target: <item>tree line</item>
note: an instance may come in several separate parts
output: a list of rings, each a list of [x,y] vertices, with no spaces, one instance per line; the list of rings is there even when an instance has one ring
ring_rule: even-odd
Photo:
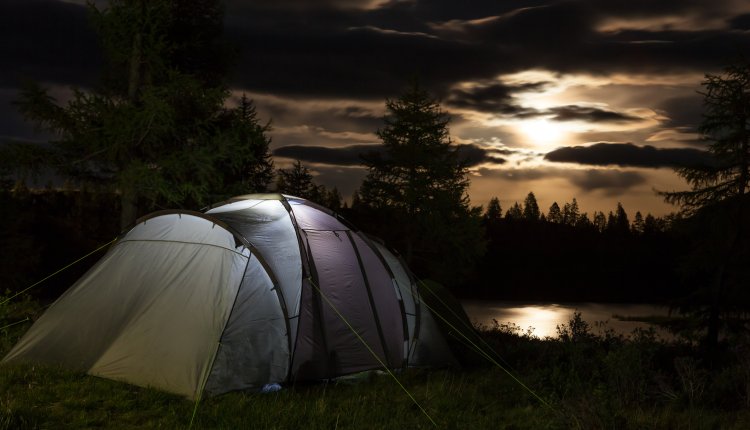
[[[512,221],[543,222],[562,225],[581,230],[592,230],[600,233],[617,234],[653,234],[668,231],[676,219],[680,219],[680,214],[672,213],[662,217],[657,217],[648,212],[645,217],[637,210],[631,222],[622,204],[618,202],[617,207],[606,215],[601,211],[594,211],[591,217],[585,212],[580,212],[577,199],[573,198],[571,202],[564,203],[562,209],[556,201],[551,204],[546,214],[540,209],[533,191],[529,193],[522,204],[516,202],[504,213],[498,198],[494,197],[490,200],[486,209],[483,214],[484,222],[488,224],[500,222],[501,220]]]

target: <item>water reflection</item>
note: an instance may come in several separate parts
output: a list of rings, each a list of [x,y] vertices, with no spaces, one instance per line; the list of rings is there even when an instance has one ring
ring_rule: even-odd
[[[628,335],[636,328],[647,328],[652,326],[644,322],[634,321],[622,321],[614,316],[640,317],[647,316],[664,316],[668,314],[668,309],[660,306],[637,304],[610,304],[588,303],[556,304],[558,303],[527,304],[508,302],[468,300],[461,303],[473,323],[493,327],[493,319],[502,324],[515,324],[524,331],[531,329],[533,335],[540,337],[557,337],[557,325],[567,324],[575,311],[580,312],[584,320],[589,323],[594,333],[600,332],[607,328],[612,328],[616,333]],[[603,326],[599,327],[594,324],[598,322],[605,322]]]

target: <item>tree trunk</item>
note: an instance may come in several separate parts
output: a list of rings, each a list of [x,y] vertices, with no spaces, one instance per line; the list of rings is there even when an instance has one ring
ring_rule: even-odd
[[[139,30],[133,37],[133,44],[130,59],[130,67],[128,81],[128,97],[131,103],[136,104],[141,83],[142,59],[142,34]],[[120,227],[122,231],[131,226],[135,221],[137,217],[138,211],[137,205],[138,197],[136,190],[132,185],[127,185],[120,190],[121,212]],[[142,1],[140,5],[142,13],[146,5]],[[121,172],[128,160],[123,160],[124,162],[120,169]]]

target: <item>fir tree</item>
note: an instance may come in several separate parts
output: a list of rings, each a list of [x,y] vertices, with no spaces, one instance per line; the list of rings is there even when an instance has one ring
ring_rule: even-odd
[[[483,251],[484,245],[481,228],[481,208],[470,207],[467,191],[469,182],[466,162],[459,157],[456,146],[452,145],[448,127],[449,118],[432,97],[416,83],[398,99],[385,101],[387,113],[384,119],[384,126],[376,133],[384,145],[383,151],[365,154],[362,158],[368,173],[359,191],[360,201],[363,207],[381,211],[390,221],[386,232],[398,246],[407,260],[415,266],[444,279],[464,276],[455,268],[469,269]]]
[[[524,202],[523,211],[523,218],[529,221],[538,221],[540,217],[540,212],[538,204],[533,192],[529,192]]]
[[[636,234],[643,234],[645,229],[645,222],[643,217],[640,211],[637,211],[634,217],[633,224],[632,222],[631,230]]]
[[[497,197],[493,197],[490,201],[484,216],[486,222],[490,223],[494,223],[502,218],[502,210],[499,199]]]
[[[295,160],[291,168],[278,170],[277,181],[276,186],[277,192],[315,201],[320,197],[317,186],[313,182],[313,177],[308,168],[303,165],[299,160]]]
[[[684,213],[690,215],[696,244],[688,268],[693,277],[703,275],[711,279],[705,281],[706,286],[693,293],[692,297],[704,302],[695,307],[698,313],[704,312],[707,303],[707,344],[713,349],[717,345],[723,317],[745,313],[750,306],[750,292],[747,287],[750,277],[747,262],[750,257],[750,232],[747,226],[750,222],[747,210],[747,193],[750,182],[750,64],[746,60],[726,67],[721,74],[707,74],[702,82],[704,111],[699,130],[707,144],[708,152],[714,156],[715,162],[709,165],[699,165],[680,168],[676,172],[685,179],[691,187],[689,191],[661,192],[667,202],[678,204]]]
[[[562,213],[559,206],[557,202],[553,202],[548,211],[547,220],[552,223],[558,224],[562,223]]]
[[[62,107],[37,83],[27,83],[17,102],[20,111],[29,120],[57,135],[48,164],[71,181],[114,189],[120,195],[122,228],[130,225],[146,206],[201,207],[210,194],[244,183],[249,188],[260,188],[269,177],[266,128],[259,126],[247,103],[237,111],[228,111],[223,107],[228,94],[223,78],[227,62],[225,46],[221,39],[222,9],[216,0],[171,1],[167,0],[111,0],[106,9],[98,10],[92,6],[92,15],[105,55],[104,74],[101,85],[90,91],[74,90],[73,98]],[[265,165],[257,170],[256,162]]]
[[[511,220],[519,220],[524,218],[524,213],[522,208],[517,201],[506,212],[505,218]]]

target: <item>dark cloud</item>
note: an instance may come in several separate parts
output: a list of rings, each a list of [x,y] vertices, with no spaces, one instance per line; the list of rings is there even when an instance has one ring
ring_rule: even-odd
[[[631,7],[625,3],[589,0],[551,2],[531,8],[527,2],[490,2],[471,3],[435,1],[391,2],[373,10],[337,9],[333,8],[302,12],[263,8],[248,2],[229,4],[228,33],[245,52],[234,82],[252,89],[314,97],[349,96],[376,98],[397,94],[411,76],[418,74],[430,89],[445,99],[455,82],[490,80],[501,74],[536,68],[562,72],[607,73],[656,73],[712,70],[740,47],[750,43],[750,34],[719,29],[673,30],[668,29],[601,32],[597,27],[610,18],[630,19],[634,21],[683,15],[712,17],[730,13],[722,1],[709,3],[695,1],[640,2]]]
[[[672,148],[658,149],[652,146],[637,146],[631,143],[608,143],[602,142],[587,146],[565,147],[554,150],[546,154],[544,158],[550,161],[575,163],[589,165],[608,166],[612,165],[623,166],[656,168],[661,167],[680,167],[712,164],[712,157],[705,151],[689,148]]]
[[[701,94],[694,93],[688,95],[670,98],[664,101],[656,107],[663,112],[668,118],[664,124],[666,127],[685,128],[694,132],[702,120],[703,106]]]
[[[300,160],[305,162],[344,166],[356,166],[362,164],[361,154],[372,153],[383,153],[385,146],[378,144],[373,145],[351,145],[339,147],[306,146],[302,145],[291,145],[278,148],[272,152],[274,156]],[[488,163],[499,165],[507,162],[501,155],[507,155],[507,151],[484,148],[471,144],[456,145],[459,155],[470,167]]]
[[[593,106],[571,105],[564,105],[542,110],[522,106],[515,97],[515,93],[526,92],[543,92],[552,82],[534,82],[515,85],[510,85],[498,82],[480,85],[470,88],[454,88],[450,93],[446,102],[449,106],[495,114],[508,117],[523,118],[546,116],[555,121],[583,121],[595,123],[626,123],[642,121],[640,117]]]
[[[343,166],[354,166],[362,164],[361,155],[368,152],[379,151],[383,145],[351,145],[339,147],[305,146],[301,145],[291,145],[282,147],[273,151],[274,156],[300,160],[307,162]]]
[[[536,68],[562,72],[611,73],[622,72],[659,73],[691,70],[708,72],[750,42],[750,33],[725,29],[669,30],[627,30],[600,33],[598,26],[612,18],[638,20],[691,16],[695,19],[723,19],[740,29],[749,9],[733,11],[732,1],[604,1],[594,0],[566,1],[496,1],[458,2],[446,0],[394,1],[375,7],[379,2],[334,0],[319,2],[230,0],[226,2],[226,34],[242,53],[230,83],[251,91],[309,97],[339,97],[379,99],[397,94],[413,75],[419,75],[427,87],[445,98],[456,82],[488,80],[500,74]],[[23,76],[45,81],[80,85],[95,82],[100,61],[95,36],[90,28],[83,5],[51,0],[6,0],[0,4],[0,40],[3,82]],[[490,98],[482,97],[476,107],[493,108],[482,103]],[[657,40],[665,43],[643,43]]]
[[[501,155],[509,155],[510,151],[503,149],[484,148],[473,144],[462,144],[456,146],[460,157],[465,160],[469,167],[472,167],[487,163],[498,165],[503,164],[507,161]]]
[[[312,168],[312,172],[316,183],[324,185],[330,188],[336,187],[344,198],[345,200],[349,200],[352,195],[358,190],[367,173],[367,169],[361,166],[355,166],[347,167],[337,166],[317,165]]]
[[[622,113],[595,107],[574,105],[568,105],[551,108],[544,113],[552,115],[551,119],[558,121],[582,121],[598,123],[600,122],[617,123],[622,123],[637,122],[642,120],[642,118]]]
[[[506,169],[493,169],[483,168],[478,171],[483,176],[493,178],[499,178],[507,181],[518,182],[536,181],[542,179],[564,178],[574,185],[587,192],[594,191],[603,191],[606,196],[622,195],[632,188],[647,182],[646,176],[638,172],[614,170],[590,169],[586,170],[564,169],[552,167],[540,167],[538,168]]]
[[[593,169],[582,172],[575,172],[570,178],[571,183],[586,191],[596,191],[601,190],[607,195],[613,196],[621,194],[635,186],[646,183],[646,177],[638,172],[613,170],[597,170]]]
[[[16,86],[23,79],[88,86],[95,82],[100,64],[100,55],[95,35],[90,26],[86,6],[51,0],[3,0],[0,4],[0,71],[0,86]]]
[[[551,83],[547,82],[537,82],[514,85],[509,85],[497,82],[493,82],[485,85],[479,85],[475,87],[466,89],[462,88],[454,88],[450,93],[446,101],[448,105],[459,108],[470,109],[490,113],[514,116],[534,115],[538,113],[533,109],[526,108],[518,104],[513,94],[521,92],[543,91]]]

